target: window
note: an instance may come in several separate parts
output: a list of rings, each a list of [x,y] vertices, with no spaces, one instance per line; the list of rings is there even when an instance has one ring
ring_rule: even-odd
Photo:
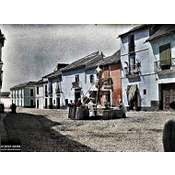
[[[37,94],[39,94],[39,87],[37,87]]]
[[[171,52],[170,43],[168,43],[168,44],[160,46],[159,48],[160,58],[160,67],[163,69],[169,69],[171,64]]]
[[[75,75],[75,82],[79,82],[79,75]]]
[[[30,96],[33,96],[33,89],[30,89]]]
[[[57,94],[58,93],[60,92],[59,84],[59,81],[57,81],[55,90]]]
[[[47,97],[48,96],[47,89],[47,85],[45,85],[45,96]]]
[[[49,82],[48,93],[51,94],[52,92],[52,84],[53,83]]]
[[[143,92],[144,95],[146,95],[146,89],[144,89]]]
[[[134,52],[135,50],[134,39],[134,35],[130,35],[129,38],[129,52]]]
[[[94,82],[94,75],[90,75],[90,83],[93,84]]]

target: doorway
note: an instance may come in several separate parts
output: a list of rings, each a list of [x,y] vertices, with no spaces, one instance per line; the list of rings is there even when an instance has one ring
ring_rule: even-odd
[[[45,106],[46,110],[48,105],[47,104],[47,98],[45,98]]]
[[[33,107],[34,105],[33,99],[31,99],[30,102],[30,106]]]
[[[80,97],[81,99],[81,93],[79,92],[75,92],[75,102],[77,102]]]
[[[49,109],[52,109],[53,108],[52,99],[53,98],[49,98]]]
[[[128,100],[129,110],[134,110],[139,111],[140,109],[140,95],[139,90],[137,84],[132,84],[134,85],[128,85],[127,88],[127,96]]]
[[[37,100],[37,110],[39,107],[39,100]]]
[[[56,102],[57,106],[56,105],[57,109],[60,109],[60,98],[56,98]]]
[[[161,104],[160,109],[167,111],[173,111],[175,110],[170,107],[170,103],[175,102],[175,83],[170,83],[172,84],[162,84],[161,87],[161,98],[160,102]]]

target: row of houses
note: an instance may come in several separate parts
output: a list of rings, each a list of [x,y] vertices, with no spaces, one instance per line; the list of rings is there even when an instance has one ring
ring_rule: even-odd
[[[102,104],[105,97],[111,106],[118,106],[121,100],[122,100],[124,106],[129,110],[171,110],[170,105],[175,99],[175,25],[158,25],[148,24],[146,25],[140,25],[118,36],[121,41],[121,46],[120,50],[110,56],[106,57],[101,53],[95,52],[70,64],[58,64],[53,72],[45,76],[39,82],[30,82],[15,86],[10,89],[12,103],[14,103],[18,106],[42,108],[65,108],[70,101],[77,101],[77,99],[87,96],[95,95],[96,91],[94,83],[96,78],[95,74],[95,70],[98,65],[100,65],[103,72],[102,77],[108,80],[102,90],[101,100]]]
[[[98,51],[90,54],[70,64],[58,64],[52,73],[49,74],[42,77],[42,79],[37,82],[29,82],[21,84],[15,86],[10,89],[11,95],[11,102],[19,106],[25,107],[46,108],[52,109],[53,108],[58,109],[62,108],[66,108],[71,101],[76,103],[79,98],[83,99],[83,97],[88,96],[95,96],[97,90],[95,86],[95,82],[96,78],[95,74],[95,70],[98,65],[100,65],[103,71],[102,76],[108,80],[105,85],[103,90],[105,95],[108,101],[111,106],[115,106],[119,105],[118,97],[122,98],[121,97],[120,64],[120,51],[118,51],[111,56],[107,57]],[[102,99],[103,102],[103,96]]]

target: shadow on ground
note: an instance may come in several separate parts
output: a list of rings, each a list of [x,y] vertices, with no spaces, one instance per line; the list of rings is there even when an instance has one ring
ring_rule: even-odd
[[[8,142],[11,143],[21,143],[21,151],[24,152],[91,152],[96,151],[91,148],[86,146],[63,135],[59,132],[56,131],[52,129],[52,127],[57,125],[61,125],[60,123],[51,121],[44,116],[42,115],[34,115],[25,113],[21,113],[13,114],[9,113],[4,120],[5,127],[7,132]]]

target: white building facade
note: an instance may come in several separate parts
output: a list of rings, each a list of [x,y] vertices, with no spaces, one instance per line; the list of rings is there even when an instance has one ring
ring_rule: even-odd
[[[154,60],[153,55],[151,52],[151,46],[149,42],[145,41],[151,36],[159,29],[160,25],[141,25],[119,36],[121,39],[121,72],[122,94],[122,100],[125,107],[129,110],[159,110],[159,106],[158,93],[156,78],[156,73],[154,69]]]
[[[10,88],[10,91],[11,103],[13,103],[17,106],[22,107],[27,107],[34,108],[36,104],[35,101],[36,101],[35,98],[35,88],[36,82],[29,82],[22,84],[14,86],[15,87]]]

